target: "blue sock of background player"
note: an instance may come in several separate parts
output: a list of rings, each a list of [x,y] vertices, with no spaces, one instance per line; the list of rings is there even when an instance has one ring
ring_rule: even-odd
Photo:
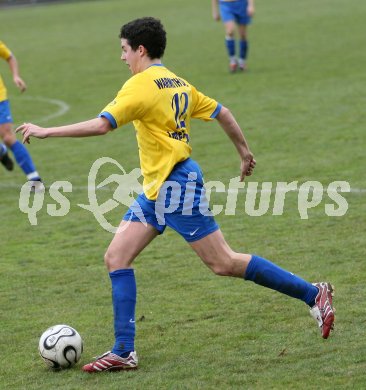
[[[240,40],[239,42],[240,48],[239,61],[239,65],[241,69],[244,69],[246,63],[246,59],[248,54],[248,46],[249,48],[248,41],[246,40]]]
[[[28,151],[23,144],[17,141],[9,147],[12,152],[18,165],[23,171],[27,177],[28,180],[37,181],[41,181],[41,178],[36,170],[30,155]],[[8,149],[4,144],[0,144],[0,161],[5,165],[6,169],[11,170],[13,169],[13,163],[11,159],[8,155]]]
[[[225,42],[228,54],[230,61],[231,64],[235,64],[236,66],[236,55],[235,44],[236,42],[234,38],[230,37],[226,37],[225,40]]]
[[[35,167],[31,157],[27,149],[22,143],[17,140],[14,144],[10,146],[10,149],[14,155],[16,161],[19,166],[23,171],[27,177],[28,180],[32,180],[37,181],[41,180],[41,179]]]

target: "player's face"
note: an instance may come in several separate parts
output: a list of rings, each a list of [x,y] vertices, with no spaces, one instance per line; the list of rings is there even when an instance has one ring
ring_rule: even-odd
[[[140,59],[139,50],[134,51],[128,43],[127,39],[122,38],[121,41],[122,54],[121,55],[121,60],[127,64],[132,74],[136,74],[141,70],[139,69]]]

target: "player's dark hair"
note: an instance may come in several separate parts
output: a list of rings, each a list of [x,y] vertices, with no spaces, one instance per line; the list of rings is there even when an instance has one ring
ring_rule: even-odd
[[[162,57],[164,53],[166,45],[166,32],[160,20],[150,17],[144,17],[132,21],[122,26],[119,37],[126,39],[134,51],[141,45],[145,47],[150,58],[153,59]]]

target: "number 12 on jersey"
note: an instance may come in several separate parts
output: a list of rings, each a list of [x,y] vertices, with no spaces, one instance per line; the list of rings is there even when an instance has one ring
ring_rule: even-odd
[[[185,119],[187,114],[188,102],[188,94],[185,92],[183,92],[179,94],[178,93],[174,94],[171,105],[174,112],[176,125],[176,129],[183,130],[187,129],[186,128]]]

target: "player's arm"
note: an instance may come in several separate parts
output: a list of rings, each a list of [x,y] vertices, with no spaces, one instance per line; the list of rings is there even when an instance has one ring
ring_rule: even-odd
[[[220,14],[218,8],[218,0],[211,0],[212,2],[212,15],[214,20],[219,21],[220,19]]]
[[[241,159],[241,171],[240,180],[243,181],[245,176],[250,176],[252,173],[255,166],[256,162],[250,150],[247,142],[244,136],[240,127],[236,121],[230,110],[223,106],[220,111],[216,118],[220,125],[229,137],[235,146],[238,152]]]
[[[254,0],[248,0],[247,7],[247,12],[248,16],[252,17],[254,15],[255,11]]]
[[[19,70],[18,63],[16,57],[12,54],[7,60],[8,63],[13,77],[13,80],[16,85],[20,90],[22,92],[24,92],[26,89],[26,85],[22,78],[21,78],[19,74]]]
[[[110,123],[106,118],[99,117],[90,120],[73,124],[63,126],[55,127],[43,128],[31,123],[25,123],[17,128],[15,132],[21,132],[23,136],[23,143],[30,143],[30,138],[33,137],[37,138],[60,137],[84,137],[102,135],[113,129]]]

